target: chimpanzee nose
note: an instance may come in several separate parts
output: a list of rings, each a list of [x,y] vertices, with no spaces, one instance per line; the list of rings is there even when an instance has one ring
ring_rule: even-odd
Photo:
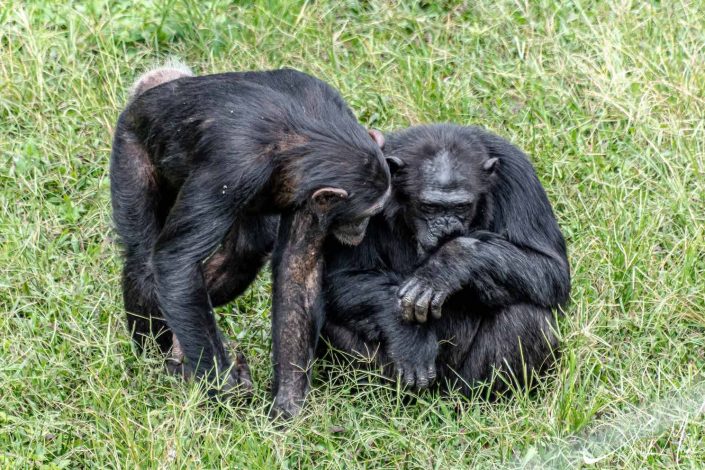
[[[451,217],[444,217],[439,219],[439,223],[437,226],[438,232],[438,238],[446,238],[451,236],[458,235],[462,234],[463,229],[463,225],[457,218]]]

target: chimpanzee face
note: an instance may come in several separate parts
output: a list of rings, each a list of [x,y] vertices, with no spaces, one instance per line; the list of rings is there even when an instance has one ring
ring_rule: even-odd
[[[348,201],[347,205],[342,217],[339,215],[336,221],[332,224],[331,231],[338,240],[345,245],[355,246],[362,242],[368,224],[371,217],[381,212],[391,195],[391,178],[388,166],[385,164],[382,150],[385,144],[384,136],[380,131],[373,129],[368,130],[374,150],[374,157],[366,159],[366,165],[374,169],[375,178],[365,181],[359,181],[355,184],[362,189]],[[384,187],[383,193],[378,192]]]
[[[474,218],[478,193],[483,189],[472,182],[472,175],[457,157],[450,154],[448,150],[442,149],[421,164],[420,168],[417,192],[410,197],[407,216],[415,231],[417,240],[423,250],[427,252],[438,246],[442,241],[467,232],[470,223]]]
[[[402,149],[394,153],[400,161],[402,169],[395,173],[394,185],[398,187],[404,202],[404,215],[408,225],[414,231],[420,253],[428,253],[447,240],[468,233],[471,224],[475,218],[478,208],[478,203],[489,189],[492,182],[492,178],[498,159],[488,157],[485,147],[479,147],[470,142],[443,144],[429,142],[419,142],[407,149],[409,153],[406,159]]]
[[[322,223],[327,226],[330,233],[344,245],[357,245],[363,240],[369,220],[373,216],[381,212],[391,195],[391,178],[388,166],[385,163],[381,148],[385,142],[382,134],[377,131],[368,131],[372,138],[369,142],[369,152],[361,159],[350,159],[356,166],[350,166],[339,186],[332,186],[319,189],[313,195],[314,205]]]
[[[345,220],[338,221],[331,226],[331,231],[336,238],[343,244],[353,246],[357,245],[363,241],[367,226],[371,217],[381,212],[385,205],[391,194],[391,185],[385,193],[370,206],[351,221]]]

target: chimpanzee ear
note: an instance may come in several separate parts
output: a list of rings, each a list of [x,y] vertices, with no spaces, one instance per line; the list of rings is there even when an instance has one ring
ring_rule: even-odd
[[[483,167],[483,169],[489,173],[494,173],[498,167],[499,163],[499,159],[495,157],[496,158],[491,158],[484,162]]]
[[[389,155],[384,157],[389,167],[390,171],[392,175],[402,168],[406,165],[399,157]]]
[[[325,187],[315,191],[311,198],[316,212],[320,214],[325,214],[333,207],[340,202],[348,198],[348,192],[341,188],[329,187]]]
[[[382,148],[383,150],[385,143],[385,139],[383,134],[379,130],[373,129],[368,129],[368,133],[373,140],[377,143],[381,150]]]

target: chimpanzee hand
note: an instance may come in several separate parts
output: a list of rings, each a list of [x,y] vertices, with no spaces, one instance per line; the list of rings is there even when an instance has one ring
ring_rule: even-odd
[[[415,271],[399,288],[398,296],[401,300],[402,312],[402,318],[407,321],[415,321],[419,323],[425,323],[428,319],[429,311],[433,318],[437,319],[441,318],[442,306],[447,298],[461,289],[464,282],[470,274],[465,266],[467,262],[468,250],[478,242],[478,238],[459,237],[447,242],[442,246],[419,267]]]
[[[447,281],[449,280],[440,274],[432,275],[425,266],[418,269],[407,281],[403,283],[398,292],[398,295],[401,300],[402,318],[407,321],[415,321],[419,323],[424,323],[427,321],[429,312],[433,318],[438,319],[441,317],[442,309],[443,304],[448,296],[454,293],[459,288]]]

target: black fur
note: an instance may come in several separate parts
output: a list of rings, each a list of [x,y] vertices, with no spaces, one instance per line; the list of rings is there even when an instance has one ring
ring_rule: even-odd
[[[393,195],[382,214],[372,218],[364,242],[355,248],[343,247],[329,239],[325,248],[326,273],[324,277],[326,320],[321,334],[338,350],[374,358],[392,377],[400,377],[405,384],[423,388],[439,377],[468,393],[475,384],[491,382],[495,369],[516,385],[525,385],[531,374],[542,371],[551,363],[557,345],[552,310],[569,300],[570,276],[565,243],[543,189],[526,155],[505,140],[478,128],[447,125],[417,126],[387,136],[384,152],[392,168]],[[499,392],[508,388],[503,380],[494,380],[492,392]]]
[[[347,241],[371,214],[369,208],[378,205],[389,185],[389,173],[380,149],[357,121],[338,93],[324,82],[294,70],[237,73],[162,79],[171,72],[164,68],[140,80],[134,88],[139,92],[120,116],[115,133],[110,172],[114,222],[124,247],[125,263],[123,274],[124,299],[130,329],[137,344],[144,347],[144,337],[155,336],[163,353],[172,347],[172,331],[196,376],[209,376],[214,370],[227,371],[231,366],[211,308],[238,296],[249,285],[275,245],[279,214],[286,214],[289,220],[300,212],[309,214],[296,230],[311,222],[313,232],[332,232]],[[294,350],[281,346],[298,341],[301,331],[278,331],[273,339],[275,351],[282,350],[291,357],[275,357],[275,364],[290,363],[304,367],[310,362],[317,335],[304,334],[314,344]],[[225,388],[250,385],[246,363],[242,359],[225,378]],[[319,311],[308,306],[298,327],[317,330]],[[277,304],[277,299],[295,298],[300,291],[274,297],[273,316],[287,315],[291,306]],[[288,232],[279,236],[279,252],[297,256],[289,247]],[[298,245],[307,256],[318,257],[316,250]],[[282,292],[302,286],[274,285]],[[289,264],[287,256],[277,256],[277,263]],[[321,188],[335,189],[319,196]]]

